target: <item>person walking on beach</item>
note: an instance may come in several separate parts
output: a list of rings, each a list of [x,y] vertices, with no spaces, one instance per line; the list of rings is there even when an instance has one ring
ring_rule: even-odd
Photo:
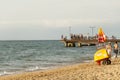
[[[114,45],[114,48],[115,58],[117,58],[119,47],[117,41],[116,41]]]
[[[107,46],[106,44],[106,49],[110,58],[111,58],[112,49],[111,42],[108,42]]]

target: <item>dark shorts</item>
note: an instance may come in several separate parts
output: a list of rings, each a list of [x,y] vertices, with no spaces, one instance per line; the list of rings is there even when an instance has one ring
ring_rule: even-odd
[[[117,54],[118,54],[118,50],[114,50],[114,53]]]

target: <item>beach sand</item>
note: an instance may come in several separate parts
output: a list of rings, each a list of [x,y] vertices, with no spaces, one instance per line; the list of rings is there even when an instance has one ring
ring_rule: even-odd
[[[57,68],[49,70],[40,71],[28,72],[18,74],[10,75],[2,76],[1,75],[0,80],[120,80],[120,58],[115,58],[117,59],[110,59],[112,60],[112,64],[110,65],[100,65],[100,66],[95,63],[96,62],[82,63],[78,64],[69,66],[65,66],[60,68]]]

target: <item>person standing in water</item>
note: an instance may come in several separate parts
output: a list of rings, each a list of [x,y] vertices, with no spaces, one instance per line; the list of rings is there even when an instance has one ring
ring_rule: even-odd
[[[117,58],[119,47],[117,41],[116,41],[114,45],[114,48],[115,58]]]

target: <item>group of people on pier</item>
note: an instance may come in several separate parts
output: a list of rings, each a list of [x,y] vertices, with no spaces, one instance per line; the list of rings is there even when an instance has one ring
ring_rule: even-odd
[[[80,34],[70,34],[70,40],[90,40],[97,39],[97,35],[93,36],[86,35]],[[61,39],[66,40],[67,40],[67,36],[65,36],[61,35]]]
[[[98,39],[98,35],[97,34],[94,36],[89,36],[89,34],[85,35],[81,34],[70,34],[70,40],[97,40]],[[67,40],[67,36],[65,36],[61,35],[61,39],[63,40]],[[116,37],[115,36],[111,36],[110,38],[107,36],[106,37],[107,39],[116,39]]]

